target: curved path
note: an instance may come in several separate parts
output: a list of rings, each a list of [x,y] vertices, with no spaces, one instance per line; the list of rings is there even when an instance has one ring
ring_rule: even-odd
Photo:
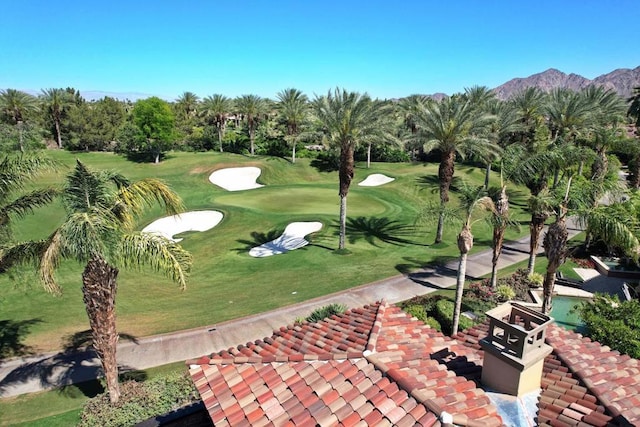
[[[394,303],[441,289],[455,286],[458,260],[441,267],[427,268],[408,275],[398,275],[372,283],[267,312],[200,328],[141,338],[137,342],[121,341],[117,351],[119,366],[129,369],[143,369],[198,357],[269,336],[282,326],[292,324],[296,318],[308,316],[315,308],[334,303],[345,304],[349,307],[357,307],[383,299]],[[0,366],[0,397],[12,396],[94,379],[99,373],[99,362],[92,352],[61,352],[4,361]],[[528,236],[515,241],[506,242],[499,263],[500,268],[528,259],[529,240]],[[478,278],[491,272],[492,250],[488,249],[469,256],[467,263],[467,278]],[[570,219],[568,223],[570,238],[581,232]],[[613,283],[606,280],[608,287]]]

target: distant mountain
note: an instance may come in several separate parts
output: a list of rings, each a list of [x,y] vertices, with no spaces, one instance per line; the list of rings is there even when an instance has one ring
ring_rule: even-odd
[[[633,69],[617,69],[609,73],[599,76],[592,80],[586,78],[577,74],[566,74],[556,69],[549,69],[541,73],[535,74],[525,78],[515,78],[495,88],[494,91],[499,99],[507,99],[528,87],[537,87],[546,92],[548,92],[559,87],[564,87],[577,91],[591,84],[601,85],[608,89],[612,89],[625,98],[631,96],[634,87],[640,86],[640,66]]]

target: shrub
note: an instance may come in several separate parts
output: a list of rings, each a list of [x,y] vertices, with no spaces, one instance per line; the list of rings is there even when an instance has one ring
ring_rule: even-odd
[[[425,319],[427,320],[423,321],[430,327],[440,332],[442,332],[442,328],[440,323],[433,317],[430,316]]]
[[[107,393],[102,394],[88,401],[83,409],[79,426],[86,427],[101,425],[105,427],[118,426],[130,426],[145,420],[153,416],[157,416],[198,400],[199,396],[189,376],[185,373],[175,373],[142,382],[130,381],[121,384],[121,396],[119,402],[115,405],[111,404]]]
[[[510,286],[506,285],[499,285],[496,290],[496,294],[499,301],[504,302],[515,299],[516,293]]]
[[[612,296],[600,294],[595,294],[593,301],[581,303],[577,310],[587,328],[587,335],[592,339],[610,347],[614,350],[627,354],[634,358],[640,358],[640,301],[635,300],[620,302],[617,296]]]
[[[539,287],[543,285],[544,280],[544,276],[540,273],[534,272],[528,275],[529,282],[536,285],[535,286],[535,287]]]
[[[313,311],[306,319],[309,322],[317,322],[333,315],[344,313],[347,309],[347,305],[334,303],[319,308]]]
[[[403,310],[412,316],[425,323],[426,323],[428,316],[427,311],[426,311],[424,306],[422,305],[417,304],[413,304],[407,306],[403,308]]]
[[[491,288],[488,280],[482,280],[484,281],[472,283],[470,286],[468,293],[473,297],[485,301],[491,301],[495,300],[495,294]]]
[[[453,323],[454,304],[451,300],[442,299],[435,304],[435,313],[436,319],[440,324],[444,333],[451,334]],[[464,330],[473,326],[474,322],[470,319],[464,316],[460,316],[459,325],[459,330]]]

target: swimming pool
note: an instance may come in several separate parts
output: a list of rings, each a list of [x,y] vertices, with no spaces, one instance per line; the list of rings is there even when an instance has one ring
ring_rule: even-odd
[[[583,334],[585,330],[585,326],[578,313],[570,313],[574,306],[587,300],[583,298],[557,295],[553,297],[552,309],[550,314],[555,320],[556,324],[563,327]]]

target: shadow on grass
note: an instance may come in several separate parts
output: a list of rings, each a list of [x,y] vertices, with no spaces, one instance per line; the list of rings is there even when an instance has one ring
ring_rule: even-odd
[[[374,246],[378,246],[377,241],[395,245],[410,245],[425,246],[424,244],[415,242],[409,238],[416,235],[415,228],[390,219],[385,217],[378,218],[374,217],[367,218],[360,215],[360,217],[348,219],[346,225],[346,232],[350,243],[352,244],[362,239]],[[338,234],[339,232],[339,224],[338,226]]]
[[[256,231],[250,232],[250,239],[238,239],[237,242],[241,243],[244,247],[236,249],[237,252],[249,252],[253,248],[267,243],[278,238],[284,233],[284,229],[276,228],[265,233]]]
[[[0,321],[0,366],[4,358],[23,356],[33,354],[33,350],[31,347],[24,344],[22,342],[25,337],[29,332],[31,327],[36,324],[42,322],[42,320],[37,318],[22,321],[4,320]]]
[[[419,186],[424,187],[429,190],[433,193],[439,193],[439,188],[440,182],[437,175],[424,175],[416,178],[416,181]],[[458,191],[463,184],[463,180],[459,177],[454,176],[450,187],[450,191]]]
[[[433,283],[430,279],[444,276],[454,278],[457,276],[457,265],[454,267],[447,267],[446,263],[450,263],[459,259],[457,256],[438,256],[428,263],[422,261],[414,258],[403,258],[406,262],[395,266],[396,270],[417,284],[435,289],[445,289],[448,287],[443,287]]]
[[[91,346],[92,338],[90,330],[85,330],[66,337],[63,351],[50,356],[44,356],[33,361],[23,363],[14,369],[0,381],[0,395],[9,388],[33,381],[37,381],[42,388],[59,388],[59,392],[72,398],[80,393],[88,397],[92,397],[105,390],[100,381],[95,379],[102,376],[102,371],[99,360]],[[120,378],[129,379],[137,378],[146,379],[146,373],[138,371],[126,366],[119,366]],[[120,333],[120,338],[137,343],[137,338],[128,334]]]

